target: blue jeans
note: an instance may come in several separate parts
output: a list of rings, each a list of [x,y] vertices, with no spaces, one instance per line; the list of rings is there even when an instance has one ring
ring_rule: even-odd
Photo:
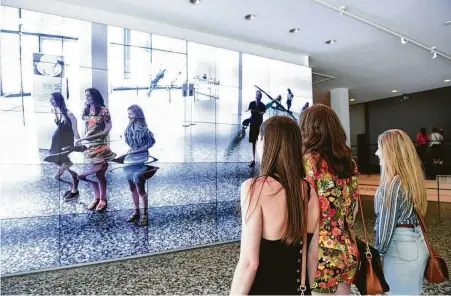
[[[423,284],[424,274],[429,254],[420,226],[413,228],[395,228],[393,235],[386,253],[383,259],[383,267],[385,277],[390,287],[389,294],[402,295],[423,294]]]

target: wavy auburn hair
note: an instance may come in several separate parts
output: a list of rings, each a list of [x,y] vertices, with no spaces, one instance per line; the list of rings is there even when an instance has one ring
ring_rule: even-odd
[[[303,153],[308,154],[318,154],[322,160],[325,160],[332,169],[334,174],[341,178],[348,178],[355,175],[355,168],[352,159],[351,149],[346,142],[346,135],[343,127],[336,113],[328,106],[320,104],[315,104],[302,112],[300,116],[300,126],[302,137],[302,143]],[[318,160],[317,165],[319,170],[322,162]]]

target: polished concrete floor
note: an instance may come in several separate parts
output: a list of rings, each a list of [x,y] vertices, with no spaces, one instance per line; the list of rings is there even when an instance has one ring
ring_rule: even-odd
[[[239,243],[228,244],[136,259],[95,265],[62,270],[38,273],[23,276],[7,277],[2,279],[1,288],[2,294],[86,294],[109,295],[166,294],[228,294],[234,270],[239,257]],[[441,204],[440,215],[436,203],[430,203],[427,217],[430,231],[429,237],[433,245],[449,264],[451,260],[451,250],[449,246],[449,238],[451,234],[451,204]],[[451,294],[451,281],[437,285],[425,283],[425,294],[432,295],[442,295]],[[366,221],[371,234],[370,240],[373,241],[372,229],[374,222],[372,215],[372,199],[366,199],[364,206]],[[359,236],[362,236],[361,222],[357,221],[356,228]],[[353,294],[358,294],[357,290],[353,288]]]

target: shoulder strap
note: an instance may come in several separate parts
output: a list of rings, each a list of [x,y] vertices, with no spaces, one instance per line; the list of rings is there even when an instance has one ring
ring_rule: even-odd
[[[303,184],[307,183],[307,187],[308,197],[303,197],[304,209],[305,221],[303,237],[302,244],[302,258],[301,279],[301,284],[300,288],[301,294],[302,296],[306,290],[306,280],[307,248],[307,235],[308,213],[308,202],[310,195],[310,188],[309,184],[306,180],[302,180],[302,184]]]
[[[427,247],[431,257],[433,258],[434,256],[434,252],[427,237],[427,231],[423,215],[422,215],[415,206],[415,210],[419,221],[420,226],[422,230],[424,239],[426,243]]]

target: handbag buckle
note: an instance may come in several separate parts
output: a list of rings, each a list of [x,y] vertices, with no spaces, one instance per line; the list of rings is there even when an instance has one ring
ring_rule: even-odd
[[[366,251],[365,253],[367,259],[372,258],[372,255],[369,247],[367,243],[366,247]]]

